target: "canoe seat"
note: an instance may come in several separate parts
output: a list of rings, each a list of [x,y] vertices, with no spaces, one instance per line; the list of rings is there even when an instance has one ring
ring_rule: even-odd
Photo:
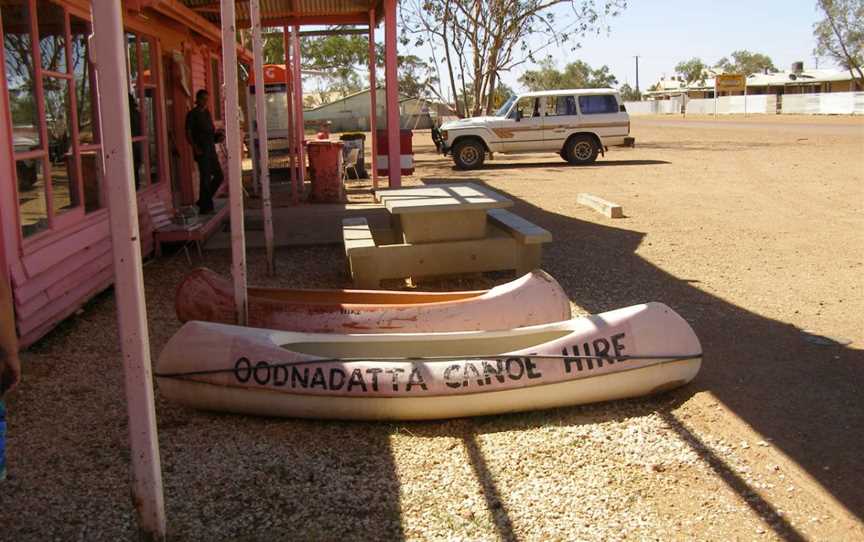
[[[491,222],[509,233],[523,244],[540,244],[552,241],[552,236],[550,232],[519,216],[504,209],[491,209],[487,211],[488,218]]]

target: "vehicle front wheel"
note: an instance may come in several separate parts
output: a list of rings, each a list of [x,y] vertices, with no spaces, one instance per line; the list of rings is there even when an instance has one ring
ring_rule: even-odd
[[[463,170],[478,169],[483,165],[485,158],[485,147],[479,140],[473,139],[462,140],[455,144],[453,149],[452,154],[456,167]]]
[[[599,151],[596,141],[591,136],[575,136],[569,139],[565,145],[562,155],[567,162],[574,165],[585,165],[595,162]]]

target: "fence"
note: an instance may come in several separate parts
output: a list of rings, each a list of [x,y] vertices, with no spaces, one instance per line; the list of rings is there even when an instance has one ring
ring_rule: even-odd
[[[843,92],[841,93],[803,94],[797,95],[789,94],[782,96],[781,112],[785,114],[864,114],[864,92]]]
[[[835,93],[770,95],[752,95],[746,97],[746,114],[864,114],[864,92],[841,92]],[[716,114],[745,114],[745,96],[723,96],[716,100],[712,99],[690,99],[686,101],[686,114],[714,114],[716,109]],[[631,115],[673,114],[681,114],[681,98],[666,100],[625,102],[627,110]]]

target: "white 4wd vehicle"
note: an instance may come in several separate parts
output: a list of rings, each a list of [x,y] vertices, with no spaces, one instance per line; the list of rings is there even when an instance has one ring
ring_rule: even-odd
[[[611,146],[633,145],[633,139],[629,137],[630,119],[616,91],[611,89],[570,89],[527,93],[511,96],[493,116],[462,119],[445,123],[440,128],[441,143],[444,154],[451,154],[457,167],[461,169],[475,169],[482,166],[487,153],[516,153],[536,151],[556,152],[570,164],[588,164],[593,162]]]

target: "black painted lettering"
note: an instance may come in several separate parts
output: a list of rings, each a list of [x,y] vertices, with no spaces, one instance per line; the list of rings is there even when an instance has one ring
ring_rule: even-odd
[[[615,358],[620,358],[626,346],[620,341],[625,337],[625,333],[619,333],[611,336],[611,340]]]
[[[372,387],[373,391],[379,391],[378,375],[384,371],[379,368],[370,368],[366,369],[366,373],[372,375]]]
[[[310,389],[319,386],[324,390],[326,390],[327,386],[323,370],[321,367],[316,367],[310,385]]]
[[[268,362],[264,361],[261,361],[256,364],[253,372],[253,376],[256,383],[260,385],[266,385],[269,381],[271,376],[270,371],[270,366]]]
[[[409,376],[409,379],[406,387],[406,391],[411,391],[411,387],[414,386],[419,385],[423,391],[428,391],[427,385],[426,385],[419,368],[415,366],[412,370]]]
[[[526,374],[529,379],[541,378],[542,374],[536,370],[537,368],[535,363],[531,361],[531,358],[527,357],[524,360],[526,370]]]
[[[572,369],[571,370],[571,365],[575,363],[578,371],[582,371],[583,369],[582,360],[578,358],[579,353],[578,350],[578,346],[574,345],[572,347],[573,351],[572,355],[577,357],[564,357],[565,371],[566,373],[570,373]],[[570,354],[568,352],[567,347],[562,349],[562,356],[569,356]]]
[[[329,376],[329,390],[340,390],[344,384],[346,375],[345,371],[340,368],[331,368]]]
[[[389,369],[385,370],[385,373],[392,374],[392,388],[394,392],[398,390],[398,384],[399,374],[404,373],[404,369],[398,368]]]
[[[610,344],[608,340],[604,338],[598,338],[593,341],[593,346],[596,356],[600,357],[609,355]],[[603,366],[604,359],[598,359],[597,364],[598,368]],[[606,360],[609,364],[613,362],[613,360]]]
[[[443,375],[444,376],[445,384],[449,387],[454,388],[458,388],[462,386],[461,382],[451,380],[451,375],[454,371],[458,371],[461,367],[457,363],[446,368]]]
[[[463,379],[463,386],[467,386],[471,378],[476,378],[478,385],[484,385],[480,372],[472,362],[466,362],[464,366]]]
[[[583,352],[584,356],[592,356],[588,342],[583,343]],[[593,365],[593,360],[589,358],[586,358],[585,361],[588,370],[593,370],[594,366]]]
[[[303,368],[302,371],[295,366],[292,366],[291,371],[291,388],[295,388],[298,387],[298,383],[304,389],[308,387],[309,373],[309,368]]]
[[[485,384],[491,384],[492,375],[501,383],[505,382],[506,376],[503,366],[503,362],[499,359],[496,367],[486,361],[482,361],[483,372],[485,376]]]
[[[358,368],[353,370],[351,375],[349,378],[347,386],[347,391],[350,392],[354,386],[359,386],[363,392],[368,392],[366,385],[361,369]]]
[[[517,380],[521,379],[524,374],[524,367],[520,358],[513,357],[506,359],[506,366],[508,375],[511,380]]]
[[[277,386],[283,386],[287,383],[289,376],[288,368],[284,365],[277,365],[272,367],[273,380],[273,384]],[[283,377],[280,379],[280,375]]]
[[[235,364],[234,373],[236,378],[239,382],[244,383],[248,381],[251,377],[251,363],[246,357],[240,357]]]

